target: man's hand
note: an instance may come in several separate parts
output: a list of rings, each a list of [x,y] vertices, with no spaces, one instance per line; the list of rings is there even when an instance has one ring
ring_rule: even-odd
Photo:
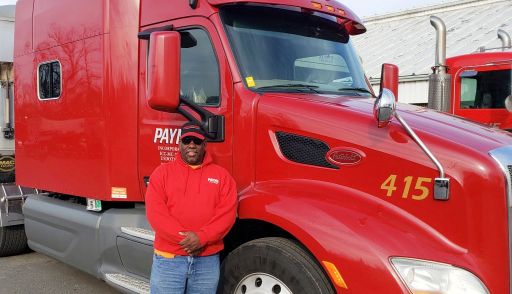
[[[183,250],[188,254],[192,256],[198,255],[202,250],[203,249],[200,243],[199,236],[198,238],[197,234],[191,231],[186,231],[188,232],[179,232],[180,235],[185,236],[183,240],[178,243]]]

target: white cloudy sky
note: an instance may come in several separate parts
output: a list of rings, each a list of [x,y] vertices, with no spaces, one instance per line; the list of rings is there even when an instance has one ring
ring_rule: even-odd
[[[384,0],[365,0],[367,1],[359,0],[337,0],[343,3],[349,7],[361,17],[370,16],[376,14],[395,12],[401,10],[441,3],[448,2],[454,0]],[[13,4],[17,1],[15,0],[0,0],[0,5]]]

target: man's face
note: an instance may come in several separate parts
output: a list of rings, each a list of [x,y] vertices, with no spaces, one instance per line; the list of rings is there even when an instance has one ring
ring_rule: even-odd
[[[195,137],[189,136],[190,137],[181,138],[179,146],[181,157],[183,161],[190,165],[198,165],[202,164],[204,157],[206,146],[206,142]]]

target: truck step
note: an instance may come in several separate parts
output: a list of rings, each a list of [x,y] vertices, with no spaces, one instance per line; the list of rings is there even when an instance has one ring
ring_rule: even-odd
[[[29,195],[40,194],[39,190],[31,188],[24,187],[16,185],[16,183],[0,183],[0,227],[11,225],[23,224],[22,206],[24,202]]]
[[[118,287],[125,289],[134,293],[145,294],[150,294],[150,286],[149,282],[130,276],[122,274],[116,273],[109,273],[104,275],[107,283],[111,283]]]
[[[28,195],[35,194],[39,194],[39,191],[36,189],[25,187],[19,186],[14,183],[0,183],[0,199],[1,201],[16,200],[24,200]]]
[[[140,228],[136,227],[121,227],[121,231],[126,234],[154,242],[155,236],[154,231],[147,229]]]

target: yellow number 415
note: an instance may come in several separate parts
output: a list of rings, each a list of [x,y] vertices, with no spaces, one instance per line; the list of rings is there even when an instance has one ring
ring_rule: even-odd
[[[414,188],[415,192],[414,194],[410,195],[411,186],[414,180],[414,176],[406,176],[403,180],[403,189],[402,198],[406,199],[410,197],[414,200],[423,200],[427,198],[430,193],[430,188],[424,184],[432,183],[432,178],[421,177],[417,177],[416,179]],[[386,195],[390,198],[397,189],[396,183],[397,179],[397,175],[391,175],[382,183],[380,188],[387,191]]]

